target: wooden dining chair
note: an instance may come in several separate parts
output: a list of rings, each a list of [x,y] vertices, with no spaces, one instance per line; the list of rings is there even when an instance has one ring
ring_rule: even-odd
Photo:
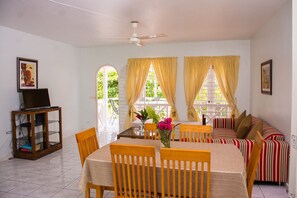
[[[96,134],[96,132],[95,128],[90,128],[83,131],[76,134],[75,134],[81,162],[81,163],[83,167],[86,158],[92,153],[98,149],[99,149],[99,146]],[[102,197],[104,192],[104,190],[113,190],[113,188],[111,187],[106,187],[93,184],[89,182],[90,183],[87,183],[85,194],[85,197],[88,198],[90,197],[90,190],[91,188],[96,190],[96,197]]]
[[[254,181],[256,174],[257,168],[259,163],[261,151],[263,147],[264,140],[262,136],[258,130],[255,138],[254,143],[251,154],[249,158],[246,171],[247,179],[247,188],[248,194],[250,198],[252,197],[252,192]]]
[[[162,198],[167,197],[198,197],[200,198],[205,197],[210,198],[210,175],[211,159],[211,155],[210,151],[194,150],[171,148],[160,148],[161,170],[161,178],[162,194]]]
[[[154,139],[152,140],[160,139],[160,137],[157,127],[157,125],[153,123],[145,123],[144,126],[144,139]]]
[[[181,141],[188,142],[207,142],[207,140],[211,138],[212,126],[208,125],[203,125],[185,124],[180,124],[179,136],[179,140]]]
[[[110,147],[111,159],[112,163],[113,179],[115,193],[115,197],[140,197],[157,197],[157,185],[156,170],[155,151],[155,147],[151,146],[132,145],[120,144],[111,144]]]

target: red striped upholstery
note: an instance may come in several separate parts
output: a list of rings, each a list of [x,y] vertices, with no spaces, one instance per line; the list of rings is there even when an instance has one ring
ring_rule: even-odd
[[[264,140],[263,148],[261,153],[260,162],[256,176],[255,180],[259,181],[278,182],[288,182],[288,176],[289,154],[289,144],[284,141],[284,135],[276,129],[272,127],[265,122],[263,122],[263,136]],[[233,138],[235,131],[231,135],[230,129],[233,125],[233,130],[235,121],[230,118],[220,119],[214,119],[213,126],[215,135],[214,139],[210,140],[209,143],[234,144],[241,151],[243,156],[246,163],[251,153],[253,145],[253,140],[245,139],[239,139]],[[256,124],[260,119],[253,117],[252,125]],[[230,128],[227,131],[226,128]],[[225,131],[225,137],[223,136]],[[224,128],[226,129],[219,129]]]
[[[260,161],[257,172],[255,180],[259,181],[278,182],[288,182],[289,149],[289,144],[284,141],[272,140],[266,140],[263,145],[263,149],[261,153]],[[245,161],[247,165],[247,163],[252,150],[254,144],[253,140],[243,139],[225,139],[219,138],[221,139],[212,139],[209,143],[233,144],[241,151]]]

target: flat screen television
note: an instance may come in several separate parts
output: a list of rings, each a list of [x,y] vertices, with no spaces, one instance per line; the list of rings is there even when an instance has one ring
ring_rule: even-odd
[[[50,101],[49,96],[48,89],[24,89],[26,90],[22,90],[22,96],[23,102],[22,109],[26,110],[42,108],[46,107],[50,107]]]

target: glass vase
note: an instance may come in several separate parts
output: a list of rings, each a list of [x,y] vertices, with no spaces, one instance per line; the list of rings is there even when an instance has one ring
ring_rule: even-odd
[[[167,130],[165,131],[160,131],[160,139],[163,146],[163,147],[168,148],[172,147],[170,146],[171,134],[172,131]]]
[[[144,133],[144,123],[146,122],[141,121],[140,128],[140,129],[139,131],[142,136]]]

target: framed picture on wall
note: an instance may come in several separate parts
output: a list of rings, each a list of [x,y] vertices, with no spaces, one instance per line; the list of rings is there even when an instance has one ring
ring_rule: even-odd
[[[36,60],[18,57],[17,58],[17,91],[19,92],[24,89],[34,89],[38,88],[38,61]]]
[[[261,64],[261,93],[264,94],[272,95],[272,61],[271,59],[267,61],[266,61]]]

